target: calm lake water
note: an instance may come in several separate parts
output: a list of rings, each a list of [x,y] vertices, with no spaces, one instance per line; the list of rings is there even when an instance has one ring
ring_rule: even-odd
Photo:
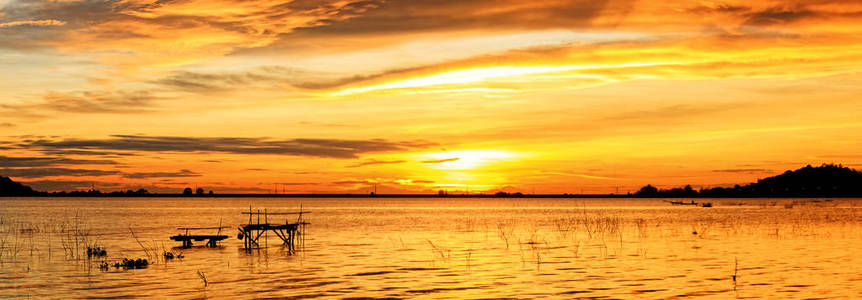
[[[697,296],[728,298],[862,298],[862,199],[711,199],[713,208],[670,205],[663,199],[452,199],[176,198],[41,199],[0,198],[0,298],[288,298],[633,298],[667,298]],[[272,233],[265,237],[267,247],[249,252],[242,249],[242,241],[236,238],[237,226],[249,220],[240,213],[252,207],[272,211],[297,211],[301,205],[308,212],[305,242],[292,255]],[[168,239],[182,227],[207,227],[221,224],[229,238],[216,248],[171,249],[179,244]],[[155,253],[148,268],[99,270],[99,262],[148,257],[143,248]],[[95,244],[107,250],[107,258],[87,259],[85,246]],[[184,254],[184,259],[163,260],[162,249]],[[297,216],[268,216],[270,222],[294,221]]]

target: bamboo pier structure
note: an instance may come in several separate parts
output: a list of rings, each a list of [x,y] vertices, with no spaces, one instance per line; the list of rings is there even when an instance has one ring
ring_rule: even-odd
[[[242,212],[242,214],[247,214],[249,217],[248,223],[240,226],[239,229],[238,239],[244,240],[243,248],[248,250],[256,248],[260,248],[260,238],[266,233],[271,231],[282,240],[283,245],[287,246],[288,250],[292,253],[296,251],[296,246],[297,242],[304,244],[304,239],[305,225],[311,224],[303,220],[303,214],[308,212],[301,209],[297,212],[267,212],[266,208],[262,213],[260,210],[254,211],[250,207],[248,212]],[[271,215],[298,215],[297,219],[293,224],[286,219],[284,223],[269,223],[268,218]],[[263,222],[260,221],[263,216]]]

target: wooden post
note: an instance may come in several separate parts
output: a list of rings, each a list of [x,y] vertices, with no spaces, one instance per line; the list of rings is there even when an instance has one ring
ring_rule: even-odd
[[[291,252],[292,253],[294,249],[293,245],[294,235],[295,234],[293,230],[289,230],[288,247]]]
[[[265,243],[265,247],[268,247],[268,232],[266,229],[264,232]],[[265,224],[269,224],[268,221],[267,213],[267,209],[265,207],[264,212],[264,222]]]

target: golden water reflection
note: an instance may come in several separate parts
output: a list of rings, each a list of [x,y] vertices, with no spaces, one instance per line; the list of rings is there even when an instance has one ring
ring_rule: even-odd
[[[862,296],[862,257],[856,254],[862,245],[862,199],[716,199],[712,208],[670,206],[662,199],[323,199],[297,198],[269,199],[173,199],[151,198],[123,199],[7,199],[0,200],[0,296],[48,298],[119,297],[234,297],[412,298],[419,296],[437,298],[639,297],[660,298],[694,296],[794,298]],[[250,206],[276,211],[296,210],[300,205],[311,213],[304,217],[310,222],[304,246],[294,255],[278,245],[276,236],[264,237],[269,248],[245,252],[234,228],[248,220],[239,213]],[[180,226],[216,226],[219,222],[229,227],[224,232],[232,237],[217,248],[170,249],[176,243],[167,239]],[[115,269],[99,270],[98,263],[126,258],[147,257],[142,247],[156,253],[166,250],[184,253],[183,260],[165,261],[156,254],[149,268],[129,270]],[[71,232],[82,232],[81,245],[95,243],[109,251],[106,259],[87,259],[85,253],[73,251]],[[198,270],[207,278],[206,287]]]

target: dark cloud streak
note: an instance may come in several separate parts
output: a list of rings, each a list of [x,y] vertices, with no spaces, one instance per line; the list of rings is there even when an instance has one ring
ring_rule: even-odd
[[[259,83],[276,83],[285,79],[277,74],[258,72],[232,73],[202,73],[183,71],[179,71],[167,77],[155,81],[154,83],[183,90],[198,92],[210,92],[252,85]]]
[[[201,174],[185,169],[175,172],[145,172],[131,173],[123,174],[122,178],[135,179],[160,178],[172,178],[195,177],[200,177]]]
[[[593,19],[601,14],[609,4],[614,3],[614,11],[625,11],[624,6],[631,5],[629,1],[596,1],[578,0],[535,2],[527,2],[515,0],[477,0],[453,1],[443,4],[436,0],[417,0],[413,1],[366,1],[345,7],[345,12],[353,11],[358,17],[344,19],[340,21],[322,22],[317,26],[297,28],[298,35],[317,34],[322,35],[333,34],[337,35],[427,31],[462,30],[466,28],[561,28],[582,27],[588,25]]]
[[[28,168],[12,169],[7,168],[3,169],[0,169],[0,174],[9,177],[32,178],[38,178],[56,176],[73,176],[77,177],[84,176],[102,176],[119,174],[119,171],[109,170],[76,169],[64,168]]]
[[[822,17],[822,14],[814,11],[802,8],[791,8],[773,7],[768,9],[747,14],[748,19],[745,22],[746,25],[760,26],[769,25],[790,23],[807,18],[816,17]]]
[[[439,163],[443,163],[447,162],[456,161],[460,159],[461,158],[448,158],[446,159],[427,160],[420,161],[423,163],[430,164]]]
[[[52,157],[20,157],[0,156],[0,167],[8,168],[9,167],[39,167],[65,165],[113,165],[118,163],[111,160],[97,160],[75,159]]]
[[[126,91],[114,92],[82,91],[84,92],[66,93],[58,93],[54,92],[50,93],[44,97],[45,103],[38,106],[61,112],[88,113],[132,113],[145,111],[151,105],[151,101],[158,99],[148,91]]]
[[[365,153],[403,151],[412,148],[422,148],[432,146],[437,144],[424,141],[417,141],[395,142],[382,139],[358,140],[326,139],[307,139],[303,138],[282,140],[274,140],[266,138],[208,137],[145,136],[137,135],[115,135],[110,138],[104,139],[72,139],[54,140],[46,139],[36,140],[26,144],[26,147],[43,150],[105,150],[151,152],[209,152],[239,154],[262,154],[303,156],[337,158],[353,158]]]
[[[97,91],[51,92],[44,94],[40,103],[20,105],[0,105],[1,113],[7,115],[22,118],[42,118],[50,116],[47,112],[74,113],[137,113],[153,111],[153,101],[161,99],[148,91],[137,90],[119,91],[113,92]]]
[[[398,164],[406,162],[405,160],[394,160],[390,161],[372,160],[367,160],[369,161],[360,162],[352,165],[346,166],[349,168],[354,168],[366,166],[370,165],[391,164]]]

